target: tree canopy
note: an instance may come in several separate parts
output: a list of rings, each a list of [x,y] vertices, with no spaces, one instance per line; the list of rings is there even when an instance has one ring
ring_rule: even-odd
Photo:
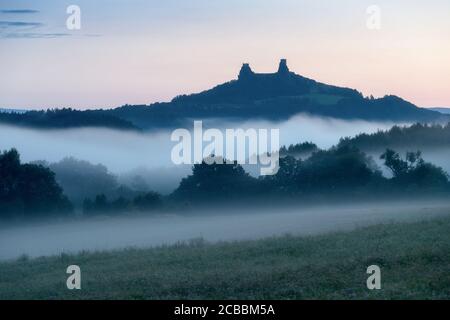
[[[39,165],[29,164],[21,164],[19,153],[14,149],[0,153],[0,217],[21,216],[33,216],[42,214],[65,213],[72,210],[71,205],[67,198],[63,195],[63,191],[56,181],[53,172],[47,168]]]

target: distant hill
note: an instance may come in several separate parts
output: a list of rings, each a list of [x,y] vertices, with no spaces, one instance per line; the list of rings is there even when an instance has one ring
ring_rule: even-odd
[[[185,119],[225,118],[250,119],[284,120],[298,113],[308,113],[312,115],[323,116],[345,119],[383,120],[398,121],[433,122],[450,118],[435,111],[421,108],[396,96],[386,96],[380,99],[364,98],[361,93],[353,89],[328,85],[304,77],[289,71],[286,60],[281,59],[277,73],[262,74],[253,72],[248,64],[243,64],[237,79],[219,85],[211,89],[196,94],[176,96],[170,103],[157,103],[150,105],[132,106],[128,105],[109,111],[113,115],[127,120],[143,128],[181,125]]]
[[[431,124],[433,125],[416,123],[410,126],[395,126],[386,131],[379,131],[371,134],[363,133],[353,137],[349,137],[341,138],[338,147],[352,146],[366,152],[371,151],[380,151],[389,148],[397,150],[423,150],[435,148],[450,148],[450,122],[445,125]]]
[[[427,108],[430,110],[442,113],[443,114],[450,114],[450,108],[441,107],[438,107],[434,108]]]
[[[194,119],[230,118],[239,120],[262,119],[275,121],[284,120],[300,113],[344,119],[357,119],[402,122],[427,122],[448,121],[450,116],[432,110],[421,108],[396,96],[389,95],[378,99],[363,97],[361,93],[354,89],[324,84],[289,71],[286,60],[281,59],[277,72],[263,74],[253,72],[248,64],[243,64],[237,79],[219,85],[211,89],[195,94],[177,96],[171,102],[146,105],[127,105],[110,110],[79,111],[68,109],[59,114],[43,114],[28,112],[23,115],[8,116],[4,113],[0,113],[0,122],[16,123],[24,125],[50,127],[72,127],[92,125],[119,128],[131,128],[136,127],[144,129],[161,128],[173,128],[187,125],[186,121]]]
[[[14,109],[0,108],[0,113],[21,113],[19,114],[27,112],[29,110],[19,109]]]
[[[0,112],[0,123],[12,124],[13,125],[47,129],[59,129],[81,127],[106,127],[125,130],[140,130],[136,126],[126,120],[115,117],[102,110],[94,111],[81,111],[70,109],[54,109],[56,110],[38,111],[29,111],[24,113],[10,112]]]

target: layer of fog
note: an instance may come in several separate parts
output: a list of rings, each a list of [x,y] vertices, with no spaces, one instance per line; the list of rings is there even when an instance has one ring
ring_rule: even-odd
[[[146,181],[149,187],[156,191],[168,193],[178,186],[180,179],[190,173],[190,165],[174,166],[171,160],[171,150],[176,143],[170,140],[171,131],[165,130],[144,133],[96,128],[88,128],[57,130],[41,130],[10,126],[0,125],[0,151],[15,147],[20,153],[23,161],[28,162],[42,160],[50,162],[56,162],[69,156],[95,164],[100,163],[105,165],[111,172],[120,176],[125,182],[130,176],[137,175],[148,177]],[[208,121],[207,125],[216,127],[220,129],[231,128],[280,129],[280,145],[287,145],[307,141],[312,141],[322,148],[327,148],[337,143],[342,136],[353,136],[362,132],[371,133],[381,129],[389,129],[394,123],[358,121],[349,121],[300,115],[280,123],[273,123],[265,121],[256,121],[238,122]],[[185,129],[191,130],[193,125]]]
[[[13,259],[25,254],[32,257],[55,255],[63,253],[74,253],[85,250],[92,251],[118,249],[130,247],[147,247],[171,244],[196,238],[202,238],[209,242],[254,239],[287,234],[300,235],[309,235],[339,230],[346,230],[382,222],[411,221],[440,215],[449,214],[450,202],[412,202],[406,203],[391,203],[361,204],[350,206],[338,206],[334,205],[311,208],[290,208],[267,209],[259,211],[241,210],[229,210],[228,212],[212,209],[208,212],[199,212],[189,215],[168,214],[157,216],[143,216],[106,218],[94,218],[69,222],[56,222],[12,227],[0,226],[0,259],[5,260]]]

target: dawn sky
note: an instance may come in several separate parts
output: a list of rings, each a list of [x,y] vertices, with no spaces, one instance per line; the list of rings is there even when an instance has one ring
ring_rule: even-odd
[[[67,107],[86,108],[113,107],[125,104],[146,104],[158,101],[167,101],[179,94],[198,92],[220,83],[236,78],[241,64],[248,61],[255,72],[275,72],[280,58],[287,58],[290,70],[322,82],[355,88],[365,95],[382,96],[386,94],[398,95],[420,106],[450,106],[450,0],[413,1],[363,0],[231,0],[224,1],[206,0],[176,0],[154,1],[142,0],[16,1],[0,0],[0,107],[30,108]],[[81,30],[66,29],[66,8],[73,3],[81,8]],[[369,15],[365,12],[370,5],[377,5],[381,11],[380,30],[370,30],[366,24]]]

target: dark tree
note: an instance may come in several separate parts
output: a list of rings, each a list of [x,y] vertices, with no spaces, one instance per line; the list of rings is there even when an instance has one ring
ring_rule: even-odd
[[[63,194],[62,190],[55,180],[54,173],[49,169],[39,165],[29,164],[21,164],[19,153],[14,149],[0,153],[0,214],[2,217],[15,215],[32,217],[33,216],[45,214],[65,213],[72,210],[72,206],[68,200]]]
[[[223,199],[242,198],[255,193],[257,186],[257,180],[249,175],[240,165],[235,162],[231,163],[222,163],[221,159],[216,159],[219,160],[211,164],[204,161],[200,164],[195,164],[191,175],[182,180],[179,187],[174,191],[173,196],[178,199],[201,200],[214,200]]]
[[[398,153],[390,149],[387,149],[385,153],[383,153],[380,157],[380,159],[384,160],[384,165],[391,170],[392,173],[394,177],[398,177],[403,175],[407,173],[409,168],[408,167],[408,162],[402,159]]]
[[[56,175],[56,180],[62,187],[67,195],[75,204],[80,205],[84,199],[94,197],[99,194],[103,194],[109,197],[114,196],[118,188],[117,178],[109,172],[107,168],[101,164],[94,165],[87,161],[77,159],[70,157],[61,160],[61,161],[47,165]]]
[[[160,208],[162,206],[162,202],[161,197],[158,193],[154,192],[149,192],[137,197],[134,199],[133,204],[134,208],[139,211],[148,211]]]
[[[389,149],[380,157],[384,160],[386,166],[392,171],[393,175],[392,183],[397,186],[411,190],[412,188],[433,190],[448,191],[449,186],[448,175],[443,169],[423,160],[420,151],[414,152],[407,152],[404,161],[398,153]]]

